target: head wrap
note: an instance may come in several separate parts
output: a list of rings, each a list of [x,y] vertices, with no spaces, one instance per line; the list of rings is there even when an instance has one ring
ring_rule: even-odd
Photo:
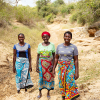
[[[50,33],[46,31],[45,31],[41,34],[42,38],[44,34],[47,34],[50,38]]]

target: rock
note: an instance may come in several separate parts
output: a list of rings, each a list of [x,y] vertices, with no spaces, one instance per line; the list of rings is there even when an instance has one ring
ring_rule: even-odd
[[[71,29],[68,31],[73,32],[74,32],[74,29]]]
[[[100,21],[96,22],[88,27],[88,29],[94,29],[98,30],[100,27]]]
[[[95,33],[95,37],[94,40],[99,40],[100,42],[100,30]]]
[[[100,30],[95,33],[95,37],[96,37],[100,36]]]
[[[86,84],[81,84],[79,87],[80,90],[84,90],[82,89],[86,88]]]
[[[97,52],[100,53],[100,45],[98,45],[97,48]]]
[[[94,37],[94,40],[100,41],[100,36],[96,37]]]
[[[88,45],[90,44],[87,43],[83,44],[83,46],[90,46]]]
[[[95,34],[97,30],[94,28],[92,29],[88,29],[89,37],[94,37],[95,35],[93,34]]]
[[[100,27],[100,21],[97,22],[89,26],[87,31],[88,31],[90,37],[94,37],[97,30],[98,31]]]

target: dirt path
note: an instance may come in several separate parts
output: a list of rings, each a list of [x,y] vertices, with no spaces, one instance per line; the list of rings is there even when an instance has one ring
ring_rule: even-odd
[[[80,71],[80,77],[77,81],[77,83],[79,87],[79,91],[81,96],[76,100],[100,100],[100,81],[99,77],[96,77],[92,79],[87,79],[86,83],[80,82],[83,81],[88,77],[85,76],[85,72],[89,73],[88,69],[89,70],[93,69],[89,67],[90,63],[92,63],[92,59],[95,61],[96,58],[96,61],[100,62],[99,57],[100,59],[100,55],[98,51],[96,47],[95,49],[95,46],[99,48],[98,46],[100,43],[99,41],[96,41],[92,39],[94,38],[89,38],[87,33],[85,27],[79,27],[68,29],[62,29],[62,24],[50,24],[52,25],[47,25],[48,29],[51,34],[50,42],[53,42],[57,48],[57,45],[63,42],[63,33],[67,30],[68,30],[72,31],[73,35],[72,43],[73,43],[78,47],[79,53]],[[31,73],[31,77],[34,84],[34,86],[33,88],[28,90],[28,92],[24,92],[22,89],[20,94],[17,94],[16,92],[15,75],[11,72],[3,83],[1,87],[0,85],[0,92],[1,94],[0,99],[5,100],[37,100],[38,90],[38,75],[35,71],[35,65],[36,57],[36,53],[34,55],[34,53],[37,49],[37,48],[32,51],[32,56],[33,60],[32,62],[33,72]],[[59,91],[58,82],[58,75],[56,74],[55,81],[55,90],[53,91],[51,91],[51,99],[49,100],[61,100],[61,96]],[[40,100],[47,100],[46,96],[47,92],[48,91],[44,90],[42,92],[42,96]],[[83,67],[84,61],[87,61],[87,64],[89,59],[91,62],[85,67]],[[98,67],[95,68],[98,70],[100,70],[100,68]],[[57,69],[56,67],[56,72],[57,74]],[[91,75],[91,74],[92,73],[88,74]],[[85,78],[84,79],[84,80],[81,79]],[[2,88],[3,87],[5,88]]]

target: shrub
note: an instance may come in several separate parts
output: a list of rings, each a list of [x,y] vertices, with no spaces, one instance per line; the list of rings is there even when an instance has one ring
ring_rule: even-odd
[[[73,13],[70,18],[70,22],[72,23],[76,21],[77,21],[77,13]]]
[[[77,19],[77,23],[83,25],[86,23],[84,17],[80,16],[78,16]]]
[[[10,23],[11,19],[13,16],[13,9],[12,11],[13,7],[12,7],[8,4],[7,4],[1,0],[0,3],[0,27],[5,27]]]
[[[46,17],[46,21],[52,23],[54,20],[54,18],[52,14],[51,14],[47,16]]]
[[[72,15],[70,19],[72,23],[73,22],[76,21],[80,24],[84,25],[86,23],[91,24],[95,22],[99,19],[100,19],[100,9],[99,11],[100,7],[100,1],[96,0],[80,0],[80,1],[76,3],[75,8],[75,10],[74,10]]]
[[[17,8],[16,15],[16,19],[20,22],[26,25],[30,26],[30,27],[35,25],[34,21],[35,19],[36,13],[34,13],[34,11],[31,7],[27,6],[26,7],[24,6],[18,6]]]
[[[74,4],[72,3],[70,4],[65,5],[65,4],[60,7],[60,11],[63,16],[67,14],[70,14],[71,12],[74,8]]]

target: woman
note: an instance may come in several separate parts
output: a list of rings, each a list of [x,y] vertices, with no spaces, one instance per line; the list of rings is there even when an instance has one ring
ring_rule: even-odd
[[[53,68],[53,74],[55,74],[55,69],[58,62],[58,72],[59,86],[62,96],[62,100],[73,100],[79,96],[78,92],[78,88],[75,82],[76,78],[77,80],[79,76],[78,59],[78,51],[76,46],[70,43],[70,41],[72,38],[72,33],[69,31],[68,31],[64,33],[64,40],[65,42],[61,44],[58,45],[57,48],[56,52],[55,61]]]
[[[37,64],[36,68],[36,72],[40,73],[39,74],[39,96],[38,94],[37,98],[41,98],[42,94],[41,91],[42,89],[46,89],[48,90],[47,94],[47,98],[50,99],[50,95],[49,91],[54,89],[54,78],[52,73],[53,63],[54,65],[55,53],[55,47],[53,43],[49,42],[50,34],[50,33],[45,31],[45,32],[42,33],[42,38],[44,42],[39,44],[38,47],[37,54],[38,52],[37,57],[37,59],[36,66]]]
[[[20,33],[18,36],[19,43],[15,44],[13,48],[13,72],[15,73],[16,71],[16,77],[15,78],[16,80],[17,92],[20,93],[20,89],[25,89],[26,92],[27,90],[27,88],[33,87],[33,84],[31,80],[29,71],[32,71],[31,62],[31,49],[29,44],[24,42],[25,37],[24,34]]]

